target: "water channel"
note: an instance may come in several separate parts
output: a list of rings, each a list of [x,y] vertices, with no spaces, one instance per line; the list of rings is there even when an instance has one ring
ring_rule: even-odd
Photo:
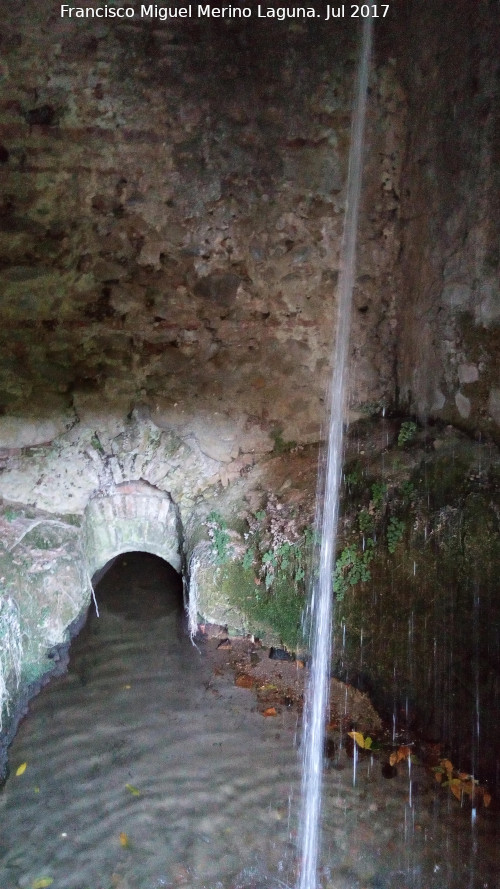
[[[300,715],[284,706],[275,718],[263,718],[252,691],[234,685],[234,675],[214,669],[206,646],[194,647],[185,633],[179,588],[167,564],[144,554],[125,554],[117,560],[98,585],[99,619],[92,609],[86,625],[72,645],[68,674],[51,683],[32,702],[10,750],[10,776],[0,795],[0,889],[157,889],[274,889],[295,884],[297,870]],[[495,813],[482,811],[475,820],[420,767],[401,767],[391,781],[384,778],[378,757],[365,755],[353,760],[342,745],[324,769],[320,889],[499,889]]]

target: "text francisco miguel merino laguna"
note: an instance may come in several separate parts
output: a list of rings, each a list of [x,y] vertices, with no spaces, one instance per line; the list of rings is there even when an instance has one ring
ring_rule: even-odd
[[[336,9],[327,5],[321,15],[314,7],[267,7],[259,4],[256,8],[245,6],[230,6],[218,7],[207,4],[191,4],[184,6],[148,5],[144,4],[137,10],[131,6],[73,6],[62,4],[59,9],[61,18],[110,18],[126,19],[141,18],[166,20],[172,18],[274,18],[282,20],[289,18],[321,18],[325,19],[343,17],[344,13],[343,6]]]

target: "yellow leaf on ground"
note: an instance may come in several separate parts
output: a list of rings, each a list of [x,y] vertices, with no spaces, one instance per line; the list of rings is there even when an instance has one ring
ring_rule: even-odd
[[[31,889],[45,889],[54,883],[54,879],[50,877],[44,877],[34,881],[31,886]]]
[[[137,796],[140,795],[140,790],[130,784],[126,784],[125,786],[128,791],[133,795]]]
[[[443,773],[439,771],[437,771],[433,774],[435,774],[435,780],[439,783],[441,783],[443,778]]]
[[[128,836],[125,832],[121,832],[119,836],[120,844],[121,846],[125,848],[129,846],[129,840]]]
[[[364,740],[364,748],[366,749],[370,749],[372,746],[373,741],[371,737],[369,736],[367,736]]]
[[[462,788],[459,781],[459,783],[458,784],[452,783],[450,785],[450,789],[453,795],[456,797],[458,801],[461,801],[462,793]]]
[[[15,774],[18,776],[22,775],[26,770],[27,766],[27,762],[23,762],[25,763],[20,764],[17,769]]]
[[[277,716],[277,712],[275,707],[270,707],[263,711],[263,716],[268,717],[273,717]]]
[[[441,759],[440,762],[441,767],[449,774],[453,772],[453,765],[450,760],[446,759]]]
[[[353,738],[358,746],[363,749],[365,748],[365,739],[363,733],[356,731],[351,731],[346,734],[352,738]]]

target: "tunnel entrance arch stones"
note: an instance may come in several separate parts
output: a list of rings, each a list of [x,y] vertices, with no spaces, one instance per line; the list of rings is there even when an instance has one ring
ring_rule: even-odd
[[[168,562],[176,571],[181,572],[182,567],[180,523],[175,505],[169,494],[161,491],[144,481],[136,481],[119,485],[110,492],[99,492],[93,496],[86,507],[83,525],[83,548],[90,579],[111,560],[122,553],[129,551],[147,552],[158,556]]]

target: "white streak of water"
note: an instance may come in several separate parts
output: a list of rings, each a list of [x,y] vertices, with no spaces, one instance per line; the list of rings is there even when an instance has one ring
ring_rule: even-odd
[[[324,494],[317,506],[316,524],[320,534],[318,579],[313,581],[312,587],[310,628],[312,664],[306,695],[302,757],[302,798],[300,822],[300,864],[299,889],[314,889],[317,885],[317,872],[319,849],[324,733],[325,718],[328,705],[331,648],[332,580],[337,532],[341,470],[346,372],[355,266],[357,227],[362,171],[364,130],[372,35],[371,18],[363,20],[363,34],[352,122],[345,220],[341,255],[342,265],[339,281],[336,342],[333,372],[329,400],[329,429],[324,482]]]

